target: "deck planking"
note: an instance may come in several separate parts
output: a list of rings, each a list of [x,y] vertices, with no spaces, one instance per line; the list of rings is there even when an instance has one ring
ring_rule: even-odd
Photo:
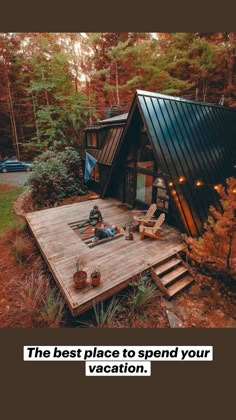
[[[139,232],[134,232],[134,241],[125,240],[126,231],[123,231],[124,236],[112,241],[104,243],[93,248],[89,248],[78,236],[69,224],[86,219],[93,205],[97,204],[101,210],[104,220],[121,228],[132,221],[132,211],[114,199],[97,199],[92,202],[90,201],[63,206],[51,209],[47,209],[27,214],[26,219],[29,226],[47,263],[49,268],[69,307],[72,315],[76,316],[91,307],[96,303],[109,297],[126,287],[132,277],[143,272],[159,262],[184,248],[179,230],[164,224],[162,230],[165,241],[156,241],[150,238],[146,238],[141,242]],[[75,290],[73,283],[73,274],[75,270],[75,260],[80,256],[84,257],[86,262],[84,268],[88,274],[88,278],[95,265],[100,267],[102,274],[102,283],[94,289],[89,283],[83,290]]]

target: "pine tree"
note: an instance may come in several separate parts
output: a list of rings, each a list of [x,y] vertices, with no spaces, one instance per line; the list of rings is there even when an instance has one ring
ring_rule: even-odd
[[[214,271],[222,271],[234,277],[236,274],[236,178],[228,178],[225,187],[221,185],[217,187],[217,192],[220,196],[220,203],[222,208],[221,212],[216,210],[213,206],[209,207],[210,214],[206,223],[205,224],[205,231],[201,238],[188,238],[184,236],[190,250],[189,256],[203,267],[210,268]]]

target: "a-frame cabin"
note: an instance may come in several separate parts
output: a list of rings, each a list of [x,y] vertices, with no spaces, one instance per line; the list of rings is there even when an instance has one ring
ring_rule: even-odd
[[[160,212],[165,212],[167,223],[172,224],[188,234],[194,236],[200,235],[203,230],[203,225],[207,218],[210,204],[219,207],[217,185],[224,182],[227,177],[234,175],[236,160],[236,110],[220,106],[137,90],[125,124],[126,116],[123,116],[122,124],[109,167],[104,178],[99,181],[99,192],[103,197],[108,196],[116,198],[132,207],[147,208],[152,202],[156,202]],[[102,146],[103,154],[107,147]],[[111,140],[109,148],[113,150]],[[98,166],[102,164],[98,157]],[[102,153],[98,149],[97,156]]]

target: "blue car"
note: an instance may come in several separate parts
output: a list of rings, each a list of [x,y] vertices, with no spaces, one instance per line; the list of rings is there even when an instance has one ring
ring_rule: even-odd
[[[32,169],[32,163],[28,163],[19,161],[16,159],[6,159],[8,160],[1,161],[0,164],[0,172],[7,173],[5,172],[16,171],[31,171]]]

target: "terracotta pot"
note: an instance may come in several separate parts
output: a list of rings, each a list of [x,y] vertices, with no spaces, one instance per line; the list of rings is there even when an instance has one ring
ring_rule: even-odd
[[[91,282],[92,286],[96,287],[97,286],[100,284],[101,280],[101,276],[100,274],[96,276],[91,276]]]
[[[80,289],[84,287],[85,287],[87,278],[87,273],[84,271],[78,271],[73,274],[74,285],[76,289]]]

